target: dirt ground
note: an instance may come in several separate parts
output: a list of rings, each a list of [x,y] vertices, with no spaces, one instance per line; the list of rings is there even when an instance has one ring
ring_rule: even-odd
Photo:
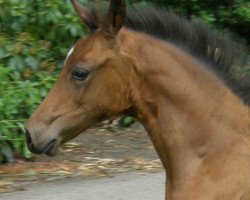
[[[10,192],[18,190],[25,190],[25,187],[36,182],[46,181],[45,182],[73,177],[79,177],[83,179],[89,179],[108,176],[112,177],[114,174],[124,172],[158,172],[163,170],[161,163],[147,134],[141,125],[137,123],[130,128],[120,128],[116,127],[108,128],[92,128],[71,141],[62,146],[60,152],[54,157],[48,157],[44,155],[40,156],[34,156],[30,161],[18,160],[16,164],[0,166],[0,193],[6,192]]]

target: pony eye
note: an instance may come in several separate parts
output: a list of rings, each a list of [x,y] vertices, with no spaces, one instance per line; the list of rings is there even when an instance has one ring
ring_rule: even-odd
[[[78,80],[83,81],[84,80],[89,76],[90,72],[86,70],[82,69],[76,69],[72,71],[72,77]]]

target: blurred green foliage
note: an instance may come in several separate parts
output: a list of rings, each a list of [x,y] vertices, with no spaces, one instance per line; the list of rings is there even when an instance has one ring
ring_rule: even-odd
[[[0,37],[0,63],[13,68],[21,72],[25,73],[26,70],[33,70],[28,73],[36,72],[36,70],[43,70],[43,69],[51,71],[62,66],[65,56],[69,49],[84,32],[82,25],[73,10],[70,1],[46,0],[25,0],[21,1],[17,0],[8,0],[10,1],[0,0],[0,28],[1,32]]]
[[[135,119],[133,117],[127,116],[125,116],[122,118],[121,119],[119,122],[120,126],[123,127],[130,127],[133,123],[134,125]]]
[[[29,115],[33,112],[34,109],[47,94],[49,90],[55,82],[55,76],[51,76],[47,73],[37,73],[34,81],[24,80],[18,71],[14,69],[10,68],[4,67],[0,64],[0,82],[1,80],[0,89],[0,155],[0,163],[5,162],[3,161],[13,162],[14,158],[13,151],[27,158],[30,157],[30,153],[27,148],[25,141],[24,134],[24,124]]]
[[[80,36],[84,35],[87,31],[73,10],[69,0],[57,1],[59,0],[0,0],[0,103],[0,163],[6,161],[13,162],[16,153],[28,158],[30,155],[25,143],[24,134],[24,125],[25,121],[35,108],[46,95],[56,79],[56,75],[62,66],[67,53]],[[213,0],[206,1],[190,0],[125,0],[129,3],[153,4],[160,7],[166,7],[171,8],[177,12],[185,15],[190,18],[194,16],[200,17],[209,23],[223,29],[227,29],[234,33],[238,38],[242,38],[250,44],[250,4],[249,0],[221,0],[217,1]],[[127,126],[135,121],[129,117],[125,117],[122,121],[123,125]],[[82,3],[88,3],[89,0],[78,0]]]

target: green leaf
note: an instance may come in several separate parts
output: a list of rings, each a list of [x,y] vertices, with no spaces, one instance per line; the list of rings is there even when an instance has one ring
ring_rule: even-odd
[[[19,70],[23,70],[25,66],[25,64],[22,57],[16,55],[10,59],[9,60],[8,65],[11,67],[15,68]]]
[[[23,148],[23,152],[22,152],[24,157],[27,158],[31,158],[32,156],[32,154],[29,150],[26,144],[25,146],[24,144]]]
[[[124,127],[128,127],[134,123],[135,121],[136,120],[132,117],[126,116],[127,117],[123,117],[122,120],[122,124],[120,124]]]
[[[33,70],[37,70],[39,67],[39,62],[35,57],[29,56],[26,58],[25,57],[25,61],[28,66]]]
[[[3,140],[0,144],[1,144],[0,149],[0,153],[6,158],[9,163],[13,163],[14,161],[14,156],[12,150],[10,146],[7,142],[3,142]]]

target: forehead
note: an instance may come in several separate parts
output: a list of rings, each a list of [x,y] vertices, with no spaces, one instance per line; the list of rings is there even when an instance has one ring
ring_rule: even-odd
[[[83,37],[77,41],[75,45],[70,49],[67,55],[65,62],[66,66],[67,64],[71,64],[84,63],[88,62],[95,63],[93,62],[100,64],[109,54],[110,56],[109,50],[111,50],[110,46],[108,42],[102,35],[98,33],[94,33]]]
[[[65,60],[65,64],[73,62],[74,60],[78,60],[82,57],[87,54],[87,52],[86,50],[90,51],[93,49],[90,47],[94,45],[90,43],[93,43],[93,38],[91,42],[91,38],[87,35],[88,36],[84,36],[78,40],[74,46],[70,48],[69,52],[68,52]]]
[[[89,34],[80,38],[76,43],[75,45],[76,49],[83,50],[88,50],[92,48],[93,46],[97,47],[98,46],[102,46],[102,47],[106,45],[107,43],[107,41],[104,36],[102,32],[101,31],[97,31],[97,32]]]

